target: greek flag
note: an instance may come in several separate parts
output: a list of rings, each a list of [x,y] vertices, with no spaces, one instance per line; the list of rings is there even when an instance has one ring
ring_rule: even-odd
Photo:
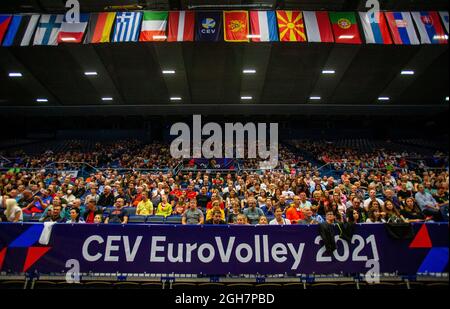
[[[142,17],[142,12],[122,12],[116,14],[115,29],[114,28],[113,42],[134,42],[138,41],[139,36]]]

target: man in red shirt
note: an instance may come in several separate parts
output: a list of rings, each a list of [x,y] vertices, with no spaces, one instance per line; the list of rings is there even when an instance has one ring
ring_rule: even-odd
[[[298,224],[299,221],[303,220],[305,216],[304,215],[303,211],[300,205],[300,199],[298,196],[294,196],[294,201],[286,211],[286,218],[290,220],[292,224]]]

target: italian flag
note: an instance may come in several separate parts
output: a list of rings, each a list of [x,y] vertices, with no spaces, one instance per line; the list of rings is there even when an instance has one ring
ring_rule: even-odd
[[[143,15],[143,19],[139,41],[165,41],[167,37],[166,36],[166,31],[168,15],[168,11],[145,11]]]
[[[329,14],[336,43],[357,44],[362,44],[361,38],[357,24],[356,17],[355,13],[351,12],[329,12]]]
[[[194,21],[195,17],[193,11],[173,11],[169,13],[169,17],[168,36],[167,40],[170,42],[193,41],[194,39]]]

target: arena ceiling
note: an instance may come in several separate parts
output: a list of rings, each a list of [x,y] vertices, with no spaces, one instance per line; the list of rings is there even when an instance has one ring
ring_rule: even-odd
[[[449,94],[448,46],[394,46],[319,44],[256,43],[157,43],[123,43],[88,45],[71,45],[0,48],[0,113],[18,113],[51,114],[66,113],[80,115],[87,113],[116,114],[217,113],[221,114],[262,113],[369,113],[373,112],[412,113],[449,111],[445,99]],[[308,10],[363,10],[365,1],[338,0],[236,1],[209,1],[205,0],[179,1],[160,0],[150,1],[112,1],[80,0],[83,11],[102,11],[113,5],[138,5],[143,9],[213,9],[209,4],[227,5],[232,8],[296,8]],[[62,12],[65,1],[49,0],[8,1],[1,0],[0,12]],[[382,9],[411,10],[428,9],[439,10],[448,9],[448,1],[429,1],[394,0],[382,2]],[[20,72],[24,75],[19,78],[8,77],[9,72]],[[401,70],[414,70],[414,75],[400,75]],[[36,98],[48,98],[48,103],[37,103]],[[244,69],[256,70],[255,74],[243,74]],[[335,74],[321,74],[325,69],[334,70]],[[98,76],[85,76],[88,71],[96,71]],[[378,101],[379,96],[388,96],[390,101]],[[163,74],[162,70],[175,70],[175,74]],[[242,96],[252,96],[250,101],[242,101]],[[320,96],[320,101],[310,100],[311,96]],[[171,101],[170,97],[180,97],[182,101]],[[102,101],[107,96],[113,101]]]

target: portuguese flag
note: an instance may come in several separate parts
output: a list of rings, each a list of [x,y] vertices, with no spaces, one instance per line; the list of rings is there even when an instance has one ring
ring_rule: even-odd
[[[353,44],[362,44],[362,43],[357,23],[356,16],[354,12],[329,12],[329,14],[336,43]]]

